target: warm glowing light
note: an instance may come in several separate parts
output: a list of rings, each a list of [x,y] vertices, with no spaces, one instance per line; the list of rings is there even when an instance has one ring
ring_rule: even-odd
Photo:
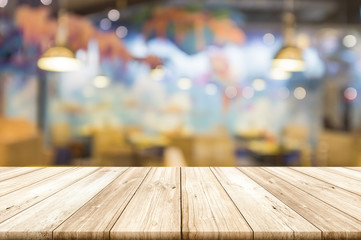
[[[41,0],[41,2],[42,4],[47,6],[51,4],[52,2],[52,0]]]
[[[242,90],[242,94],[244,98],[249,99],[253,97],[254,95],[254,89],[251,87],[244,87]]]
[[[302,50],[296,47],[288,46],[286,46],[279,50],[274,58],[272,63],[274,68],[280,69],[284,71],[293,72],[300,72],[305,70],[305,63],[302,57]]]
[[[269,77],[274,80],[286,80],[290,78],[291,77],[291,73],[278,68],[272,68],[270,72]]]
[[[110,82],[109,78],[105,76],[101,75],[99,75],[95,77],[93,81],[94,86],[98,88],[107,88],[105,87],[109,86]]]
[[[76,71],[80,66],[79,60],[62,57],[54,57],[50,58],[43,58],[39,59],[38,63],[38,67],[41,69],[49,71],[61,72]]]
[[[105,18],[101,20],[100,23],[100,28],[105,31],[109,30],[111,27],[111,21],[109,19]]]
[[[156,68],[151,70],[150,74],[150,78],[155,81],[161,81],[164,77],[164,70],[162,66],[157,66]]]
[[[217,87],[216,85],[212,83],[208,83],[205,87],[205,91],[207,95],[216,95],[218,90],[217,91]]]
[[[127,36],[128,32],[128,29],[124,26],[119,26],[116,30],[116,34],[119,38],[123,38]]]
[[[356,99],[358,94],[356,89],[352,87],[347,88],[344,92],[344,95],[345,99],[350,100],[348,101],[352,101]]]
[[[74,53],[70,50],[64,47],[52,47],[45,52],[40,59],[39,59],[37,64],[39,68],[47,71],[64,72],[74,71],[78,70],[81,66],[81,61],[75,58]]]
[[[290,92],[288,88],[287,87],[283,87],[279,89],[278,94],[281,99],[287,99],[289,96]]]
[[[268,45],[273,45],[275,42],[275,36],[271,33],[266,33],[263,37],[263,42]]]
[[[225,95],[229,98],[231,99],[232,98],[236,97],[238,93],[238,91],[236,87],[232,86],[227,86],[229,87],[226,87],[225,91]]]
[[[253,88],[257,91],[261,91],[265,90],[266,86],[266,84],[265,80],[261,79],[255,79],[252,84]]]
[[[9,0],[0,0],[0,7],[3,8],[7,5],[8,1]]]
[[[354,47],[357,43],[357,38],[353,35],[348,35],[343,38],[343,42],[344,46],[349,47],[347,48],[351,48]]]
[[[192,84],[191,80],[188,78],[180,78],[178,81],[178,87],[183,90],[187,90],[191,88]]]
[[[111,21],[115,21],[119,20],[120,16],[120,14],[118,10],[114,9],[110,10],[108,13],[108,17]]]
[[[306,96],[306,90],[302,87],[297,87],[294,91],[294,96],[296,99],[301,100],[305,98]]]
[[[305,64],[303,60],[293,59],[274,59],[273,62],[273,66],[276,68],[281,69],[285,71],[292,72],[297,72],[304,71],[305,67]]]

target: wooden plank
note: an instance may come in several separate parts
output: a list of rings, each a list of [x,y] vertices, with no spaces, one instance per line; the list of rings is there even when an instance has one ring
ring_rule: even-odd
[[[15,177],[5,180],[0,182],[0,196],[2,196],[9,193],[30,185],[57,174],[61,173],[68,170],[70,168],[66,167],[53,167],[51,168],[44,168],[34,171]]]
[[[49,197],[0,224],[0,239],[52,239],[52,231],[73,214],[81,207],[105,187],[120,175],[127,168],[101,168],[101,169],[93,173],[79,181]]]
[[[26,174],[42,169],[41,167],[23,167],[19,168],[15,167],[4,167],[2,171],[0,173],[0,181],[2,181],[15,177],[25,174]],[[4,169],[5,168],[7,169]]]
[[[361,167],[346,167],[344,168],[350,169],[356,171],[361,171]]]
[[[14,216],[20,212],[26,209],[50,196],[68,186],[74,183],[97,170],[99,168],[69,168],[68,171],[63,172],[54,176],[47,178],[41,181],[5,195],[0,198],[0,223]]]
[[[180,194],[180,168],[160,168],[152,168],[132,199],[111,230],[110,235],[110,239],[181,239],[181,217]]]
[[[354,179],[361,182],[361,172],[350,169],[343,167],[328,167],[323,169],[326,171],[328,171],[334,173],[350,178]]]
[[[15,167],[0,167],[0,174],[1,174],[5,172],[12,171],[10,170],[14,170],[17,168]]]
[[[322,231],[323,239],[361,239],[361,222],[322,201],[307,193],[293,186],[281,179],[260,168],[238,168],[244,173],[255,181],[276,197],[286,204]]]
[[[218,181],[209,168],[181,168],[182,184],[182,225],[183,239],[253,239],[253,232],[246,221],[240,213],[234,204]]]
[[[297,213],[267,191],[244,174],[235,168],[212,168],[212,170],[226,191],[246,220],[254,232],[254,239],[276,239],[321,239],[321,231],[306,220]]]
[[[272,168],[264,168],[265,170],[289,183],[323,201],[336,208],[361,221],[361,196],[357,195],[338,187],[293,170],[287,168],[281,167],[274,167]]]
[[[290,168],[300,172],[313,177],[319,179],[323,181],[339,187],[354,193],[361,195],[361,181],[360,181],[353,179],[334,173],[327,171],[326,168],[322,167],[294,167]]]
[[[109,232],[125,208],[129,201],[148,173],[151,168],[130,168],[105,188],[68,219],[53,232],[53,239],[88,239],[86,240],[95,239],[109,239],[110,235]]]

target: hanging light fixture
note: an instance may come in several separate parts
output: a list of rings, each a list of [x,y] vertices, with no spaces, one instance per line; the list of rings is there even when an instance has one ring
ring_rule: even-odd
[[[74,52],[67,47],[66,48],[67,30],[67,20],[63,11],[59,11],[59,15],[58,28],[56,36],[56,42],[55,46],[50,48],[44,52],[40,59],[38,60],[37,64],[39,68],[47,71],[62,72],[66,72],[75,71],[79,69],[81,65],[81,62],[75,56]]]
[[[294,6],[294,0],[285,0],[286,10],[283,17],[284,29],[284,36],[285,42],[283,46],[277,53],[274,58],[272,62],[272,68],[277,69],[288,72],[300,72],[305,70],[305,63],[302,56],[302,50],[295,46],[294,42],[295,30],[295,16],[293,12]]]

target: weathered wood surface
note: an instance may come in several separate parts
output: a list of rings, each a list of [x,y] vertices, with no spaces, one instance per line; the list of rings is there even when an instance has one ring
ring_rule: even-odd
[[[85,167],[33,168],[0,168],[0,239],[174,239],[361,239],[361,168],[289,168],[285,167],[221,168],[89,168]]]
[[[315,197],[285,181],[278,177],[278,173],[274,175],[263,169],[257,168],[240,168],[240,170],[255,181],[280,200],[296,211],[296,212],[322,231],[322,235],[323,239],[361,239],[361,222],[340,210],[333,207],[329,204]],[[309,184],[313,184],[311,181]]]
[[[214,168],[213,170],[218,179],[226,190],[231,198],[253,230],[255,239],[293,239],[294,237],[297,239],[317,239],[321,238],[321,231],[315,227],[296,212],[274,196],[258,184],[237,169],[235,168]]]
[[[180,168],[168,168],[160,167],[151,169],[149,173],[111,230],[110,235],[111,239],[179,239],[181,235],[181,216],[180,193]]]
[[[236,207],[230,199],[220,183],[218,181],[209,168],[182,168],[182,213],[183,239],[252,239],[252,231],[248,224]]]

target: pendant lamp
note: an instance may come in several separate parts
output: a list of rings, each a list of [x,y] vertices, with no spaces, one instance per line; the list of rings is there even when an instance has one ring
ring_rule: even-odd
[[[302,50],[296,46],[294,42],[295,30],[295,16],[293,12],[294,6],[294,0],[286,0],[286,10],[283,17],[284,29],[284,37],[285,41],[283,46],[277,53],[274,58],[272,62],[272,68],[288,72],[300,72],[305,70],[305,63],[302,56]]]
[[[67,72],[74,71],[78,70],[81,66],[81,61],[75,58],[75,53],[66,46],[67,32],[67,19],[63,11],[60,11],[59,14],[58,29],[56,37],[56,42],[55,46],[50,48],[46,50],[38,61],[37,64],[39,68],[47,71],[60,72]]]

